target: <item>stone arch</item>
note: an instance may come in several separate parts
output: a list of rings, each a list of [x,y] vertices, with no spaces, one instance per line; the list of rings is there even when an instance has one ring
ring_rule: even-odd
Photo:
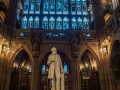
[[[99,81],[99,71],[98,70],[100,69],[98,69],[100,65],[99,59],[98,58],[94,51],[90,48],[91,47],[86,46],[79,55],[79,60],[78,58],[79,62],[78,60],[79,64],[79,71],[80,75],[79,76],[81,84],[81,89],[85,89],[86,88],[87,89],[88,88],[92,90],[100,90],[100,88],[99,84],[100,86]]]
[[[40,55],[37,67],[39,67],[41,62],[42,62],[42,60],[47,53],[50,52],[52,47],[50,47],[52,46],[48,47],[44,49],[44,53],[40,53],[42,54]],[[71,54],[67,53],[64,47],[56,47],[57,49],[58,50],[64,53],[70,61],[68,62],[72,63],[73,62]]]
[[[97,67],[99,68],[101,66],[100,63],[98,56],[96,54],[90,47],[86,46],[81,52],[79,55],[78,61],[79,60],[80,60],[85,52],[86,51],[88,50],[95,58],[95,59],[97,63]]]
[[[11,59],[10,65],[11,67],[13,63],[14,61],[14,60],[19,53],[20,51],[25,50],[25,51],[28,55],[29,56],[32,67],[33,68],[34,68],[34,64],[33,60],[32,55],[28,49],[27,47],[23,46],[21,47],[20,48],[16,50]]]
[[[119,74],[120,76],[120,72],[119,68],[120,70],[119,64],[120,66],[120,49],[118,47],[120,44],[119,40],[115,40],[112,44],[111,47],[110,60],[110,65],[112,69],[112,73],[114,76],[114,80]],[[119,73],[118,74],[118,72],[119,72]],[[120,81],[120,78],[119,79]],[[117,78],[117,80],[118,80],[118,79]]]
[[[11,83],[11,78],[10,77],[12,76],[11,73],[13,72],[13,68],[14,68],[13,65],[17,56],[18,54],[19,56],[19,52],[20,54],[23,50],[24,52],[28,57],[30,62],[30,63],[32,67],[31,74],[30,73],[31,77],[30,82],[31,83],[30,88],[32,88],[33,78],[33,76],[34,72],[33,74],[34,66],[34,62],[32,56],[32,55],[27,47],[23,46],[20,47],[20,48],[15,51],[11,58],[10,62],[9,66],[10,64],[10,68],[11,66],[12,68],[11,67],[9,72],[8,70],[9,76],[10,74],[9,80],[10,80],[9,84],[12,84]],[[11,85],[9,85],[9,86],[10,86]]]
[[[43,85],[41,81],[41,79],[44,77],[44,78],[47,78],[47,73],[45,74],[42,73],[42,66],[45,65],[47,66],[46,62],[47,63],[48,57],[51,54],[51,47],[49,47],[44,50],[44,52],[39,59],[38,67],[39,67],[39,74],[40,76],[39,76],[39,80],[38,81],[41,86],[41,87],[37,87],[41,89],[43,89]],[[67,52],[66,53],[64,49],[62,49],[60,47],[56,47],[57,48],[58,54],[60,54],[61,58],[61,60],[67,64],[68,68],[69,71],[68,74],[66,76],[69,76],[67,78],[69,80],[69,82],[72,82],[70,80],[72,78],[71,62],[72,60],[70,60],[72,57],[70,56],[70,57],[68,57],[69,55],[67,54]],[[45,85],[48,85],[45,83]],[[69,85],[71,85],[71,83]],[[46,75],[44,76],[44,75]],[[49,88],[49,86],[48,87]],[[71,57],[71,58],[70,58]],[[63,66],[64,67],[64,66]],[[69,86],[68,87],[69,87]]]

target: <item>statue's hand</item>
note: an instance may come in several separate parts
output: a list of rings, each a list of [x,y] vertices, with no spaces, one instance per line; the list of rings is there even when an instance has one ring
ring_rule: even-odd
[[[54,58],[51,58],[51,62],[54,62]]]

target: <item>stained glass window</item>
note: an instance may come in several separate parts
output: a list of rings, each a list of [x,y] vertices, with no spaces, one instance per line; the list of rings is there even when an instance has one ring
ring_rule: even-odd
[[[30,14],[34,14],[34,10],[35,6],[34,4],[34,0],[30,0],[30,5],[29,12]]]
[[[63,14],[68,14],[69,13],[68,10],[68,0],[63,0]]]
[[[63,20],[63,29],[69,29],[69,22],[68,18],[65,17]]]
[[[24,3],[24,7],[23,14],[28,14],[29,6],[29,0],[25,0]]]
[[[35,28],[33,29],[39,28],[46,29],[51,30],[49,29],[58,30],[66,30],[70,29],[74,30],[78,29],[79,30],[87,30],[91,29],[91,26],[94,30],[94,21],[93,15],[91,15],[92,10],[90,11],[88,11],[88,7],[86,6],[90,6],[92,7],[91,1],[89,0],[41,0],[23,0],[23,9],[24,10],[19,10],[20,15],[18,15],[18,13],[16,18],[21,18],[22,23],[21,27],[22,29]],[[22,15],[21,16],[21,11],[22,11]],[[23,18],[19,17],[22,16],[23,16]],[[16,26],[17,28],[17,23]],[[42,6],[42,10],[41,8]],[[26,17],[27,16],[29,17]]]
[[[39,16],[35,17],[34,22],[34,28],[39,28],[39,17],[37,17]]]
[[[56,29],[62,29],[62,20],[59,16],[56,21]]]
[[[48,29],[48,18],[46,17],[44,17],[42,23],[42,28],[44,29]]]
[[[39,14],[40,12],[40,0],[36,0],[35,10],[35,14]]]
[[[27,29],[27,17],[25,15],[22,20],[22,29]]]
[[[57,0],[56,3],[56,13],[58,14],[62,14],[62,0]]]
[[[49,29],[55,29],[55,20],[52,16],[49,20]]]
[[[77,29],[77,25],[75,17],[73,17],[72,20],[72,29]]]
[[[76,6],[77,14],[80,14],[78,15],[82,14],[81,9],[81,0],[76,0]]]
[[[85,17],[84,16],[83,23],[83,30],[88,30],[89,28],[89,20]]]
[[[76,9],[75,0],[71,0],[71,14],[76,14]]]
[[[82,11],[83,15],[87,15],[88,14],[87,9],[86,0],[82,0]]]
[[[33,18],[34,17],[30,16],[28,22],[28,28],[33,28]]]
[[[46,64],[44,63],[42,67],[42,73],[45,73],[46,71]]]
[[[50,14],[55,14],[55,0],[50,0],[50,4],[49,2],[50,6],[49,8],[50,10]]]
[[[68,67],[66,63],[64,61],[64,67],[63,65],[64,69],[64,72],[68,72]]]
[[[82,20],[79,16],[78,21],[78,29],[82,30],[83,25],[82,24]]]
[[[49,0],[43,0],[43,14],[48,14],[49,8]]]

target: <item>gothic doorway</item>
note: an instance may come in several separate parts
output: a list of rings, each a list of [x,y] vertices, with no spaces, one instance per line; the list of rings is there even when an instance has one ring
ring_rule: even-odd
[[[81,90],[100,90],[99,78],[98,71],[97,63],[94,56],[93,57],[92,53],[87,50],[88,51],[85,51],[80,61],[79,67],[80,65],[79,69],[80,67],[80,74],[81,86]]]
[[[11,73],[10,87],[9,90],[30,90],[31,76],[31,64],[30,59],[28,55],[25,50],[21,50],[23,51],[20,51],[14,60]]]
[[[51,53],[52,52],[48,52],[44,57],[42,60],[41,64],[40,65],[40,81],[39,79],[40,83],[39,81],[40,85],[40,89],[43,90],[50,90],[51,87],[50,82],[47,77],[48,77],[48,67],[47,63],[48,57]],[[70,84],[71,86],[70,81],[70,75],[71,77],[70,72],[70,62],[66,55],[62,52],[58,50],[57,49],[57,53],[61,56],[62,64],[64,71],[64,79],[65,89],[63,90],[70,90]]]
[[[114,81],[116,89],[116,90],[120,89],[120,47],[119,49],[120,45],[120,41],[118,40],[116,40],[113,45],[111,55],[111,63],[112,69],[112,73],[114,77]]]

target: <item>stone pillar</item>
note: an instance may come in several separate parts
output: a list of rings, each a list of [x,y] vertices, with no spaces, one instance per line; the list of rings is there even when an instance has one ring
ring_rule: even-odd
[[[103,10],[101,6],[101,4],[100,0],[92,0],[92,4],[94,15],[95,25],[95,29],[100,30],[103,28],[104,24]]]
[[[39,67],[38,69],[37,64],[38,58],[35,58],[33,59],[34,63],[34,67],[32,69],[32,76],[31,80],[32,78],[31,83],[31,90],[39,90],[38,85],[39,85],[41,84],[38,84],[39,78]]]
[[[15,18],[16,16],[16,11],[17,7],[18,3],[17,5],[18,0],[10,0],[9,5],[7,12],[6,21],[5,22],[7,26],[7,28],[5,32],[6,35],[5,36],[8,42],[10,41],[12,32],[14,27]]]
[[[80,82],[79,68],[78,58],[73,58],[73,62],[72,66],[73,64],[72,68],[73,66],[72,71],[72,88],[73,86],[72,90],[80,90],[81,87],[79,86],[81,85]],[[70,90],[71,90],[71,89],[70,88]]]

